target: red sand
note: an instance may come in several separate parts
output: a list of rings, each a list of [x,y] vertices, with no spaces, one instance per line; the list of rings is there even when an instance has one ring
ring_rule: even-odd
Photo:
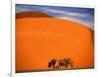
[[[53,18],[45,15],[41,13],[31,12],[31,15],[28,13],[17,14],[16,25],[16,70],[18,71],[35,70],[39,69],[40,70],[47,69],[48,71],[48,61],[49,61],[54,58],[59,59],[60,59],[67,57],[71,57],[74,62],[74,68],[89,68],[94,67],[94,42],[93,44],[94,31],[93,31],[90,29],[81,24],[76,23],[71,21],[59,19]],[[29,15],[31,16],[28,16]]]

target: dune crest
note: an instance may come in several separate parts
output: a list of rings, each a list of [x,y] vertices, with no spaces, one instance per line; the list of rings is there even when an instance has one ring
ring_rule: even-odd
[[[40,12],[20,12],[22,13],[17,13],[16,16],[17,20],[19,18],[29,18],[32,17],[30,18],[34,17],[32,18],[44,17],[52,17],[48,15]]]

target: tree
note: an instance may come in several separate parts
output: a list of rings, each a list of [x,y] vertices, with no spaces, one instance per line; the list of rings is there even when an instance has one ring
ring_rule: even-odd
[[[58,65],[57,67],[61,68],[62,67],[67,68],[69,65],[72,69],[73,67],[73,62],[71,58],[66,58],[59,60]]]
[[[55,70],[55,65],[57,61],[56,59],[52,59],[49,63],[48,61],[48,67],[53,67]]]

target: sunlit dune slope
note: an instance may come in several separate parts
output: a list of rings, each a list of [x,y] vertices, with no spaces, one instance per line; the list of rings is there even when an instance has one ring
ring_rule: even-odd
[[[54,18],[42,13],[36,12],[31,12],[27,13],[18,13],[16,16],[16,69],[17,71],[32,70],[41,70],[48,69],[48,61],[49,61],[54,58],[55,58],[58,60],[64,58],[70,57],[74,62],[74,68],[89,68],[94,67],[94,42],[93,44],[94,31],[81,24],[67,20],[65,20]]]

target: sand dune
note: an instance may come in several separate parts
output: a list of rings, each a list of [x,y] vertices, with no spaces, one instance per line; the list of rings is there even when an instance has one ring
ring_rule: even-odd
[[[40,17],[38,18],[43,17],[52,17],[50,16],[49,16],[46,14],[39,12],[20,12],[22,13],[17,13],[16,15],[16,19],[23,18],[34,18],[32,17],[37,18]]]
[[[48,61],[49,61],[53,58],[59,59],[58,60],[63,58],[68,57],[72,58],[74,62],[74,68],[89,68],[94,67],[94,38],[93,40],[94,35],[94,31],[81,24],[67,20],[57,19],[58,18],[53,18],[45,14],[37,12],[30,12],[26,13],[18,13],[16,16],[16,69],[17,71],[34,70],[41,70],[47,69],[48,71]]]

